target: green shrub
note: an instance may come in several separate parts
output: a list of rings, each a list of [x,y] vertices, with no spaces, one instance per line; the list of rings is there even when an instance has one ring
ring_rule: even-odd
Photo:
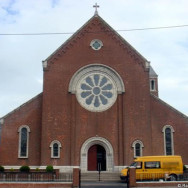
[[[4,172],[4,167],[2,166],[0,166],[0,172]]]
[[[53,166],[49,165],[46,167],[46,172],[53,172],[54,168],[53,170]]]
[[[30,171],[30,167],[28,166],[21,166],[20,169],[21,172],[29,172]]]
[[[35,169],[37,172],[41,170],[38,168]]]

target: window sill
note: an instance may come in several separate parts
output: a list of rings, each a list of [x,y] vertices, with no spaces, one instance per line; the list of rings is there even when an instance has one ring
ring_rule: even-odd
[[[29,157],[25,156],[27,157],[17,157],[20,159],[27,159]]]

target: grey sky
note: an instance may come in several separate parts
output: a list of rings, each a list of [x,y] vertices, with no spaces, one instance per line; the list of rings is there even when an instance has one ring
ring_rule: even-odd
[[[43,74],[41,62],[54,52],[63,42],[71,36],[70,34],[64,35],[14,36],[8,36],[0,35],[0,118],[18,107],[41,92],[42,92],[42,86]],[[188,104],[187,100],[188,90],[188,27],[180,27],[180,28],[153,30],[118,32],[126,40],[149,61],[159,76],[159,96],[160,98],[186,115],[188,115]],[[95,10],[91,7],[97,2],[92,0],[36,0],[0,0],[0,33],[50,33],[75,32],[89,19],[93,16]],[[98,11],[100,16],[111,26],[116,30],[152,27],[183,25],[188,25],[188,0],[141,0],[97,0],[100,7]]]

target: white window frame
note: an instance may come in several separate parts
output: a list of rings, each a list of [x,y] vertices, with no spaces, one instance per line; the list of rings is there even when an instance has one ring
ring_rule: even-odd
[[[60,158],[60,151],[61,147],[62,147],[60,142],[57,140],[53,140],[55,141],[52,141],[50,145],[51,151],[51,158]],[[54,144],[58,144],[58,156],[54,156],[53,153],[53,146]]]
[[[143,142],[139,140],[135,140],[132,145],[134,152],[134,158],[138,157],[143,156],[143,146],[144,148]],[[139,143],[140,145],[140,156],[136,156],[136,144]]]
[[[169,128],[171,129],[171,143],[172,151],[172,155],[174,155],[174,142],[173,133],[175,132],[172,126],[170,125],[165,125],[163,128],[162,133],[163,131],[164,145],[164,154],[167,155],[166,150],[166,144],[165,131],[168,127]]]
[[[100,50],[103,46],[103,44],[101,40],[97,39],[93,39],[90,43],[91,48],[94,50]],[[96,42],[98,42],[100,46],[98,47],[100,48],[96,48],[92,45]]]
[[[150,91],[156,91],[156,80],[154,79],[150,79]],[[152,88],[152,81],[154,85],[154,88]]]
[[[29,133],[31,132],[29,126],[27,125],[24,125],[20,126],[18,130],[19,136],[18,151],[18,158],[28,158],[29,150]],[[21,156],[21,132],[23,128],[26,128],[27,130],[27,143],[26,148],[27,146],[26,152],[26,156]]]

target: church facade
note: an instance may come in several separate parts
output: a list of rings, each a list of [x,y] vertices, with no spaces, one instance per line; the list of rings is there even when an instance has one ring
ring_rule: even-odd
[[[18,168],[23,165],[27,165],[33,168],[42,168],[48,165],[52,165],[62,172],[72,170],[73,167],[78,167],[83,171],[95,171],[99,169],[106,171],[118,171],[125,166],[129,165],[134,158],[139,156],[156,155],[181,155],[183,159],[184,164],[188,164],[188,117],[175,109],[163,101],[158,96],[158,77],[148,61],[112,28],[96,13],[92,18],[61,46],[43,62],[44,79],[43,88],[43,92],[13,111],[1,118],[0,131],[0,164],[6,168]]]

